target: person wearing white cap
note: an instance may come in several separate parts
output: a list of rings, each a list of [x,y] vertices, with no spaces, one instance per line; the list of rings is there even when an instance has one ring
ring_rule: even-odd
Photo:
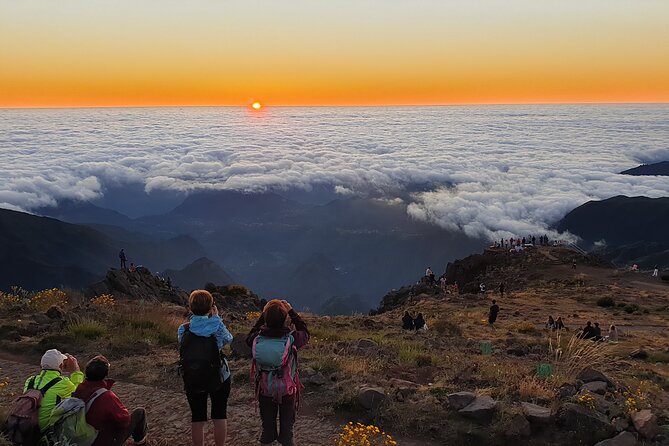
[[[64,354],[55,349],[50,349],[45,352],[41,359],[40,365],[42,370],[39,374],[30,377],[25,381],[24,392],[30,389],[40,390],[47,389],[43,393],[43,397],[39,411],[39,428],[43,432],[47,429],[52,409],[64,399],[70,397],[80,383],[84,381],[84,375],[80,370],[78,362],[76,358],[68,354]],[[70,374],[69,378],[64,376],[63,373]]]

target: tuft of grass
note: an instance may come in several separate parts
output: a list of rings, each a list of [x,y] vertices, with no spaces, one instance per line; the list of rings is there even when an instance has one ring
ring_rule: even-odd
[[[555,395],[554,389],[546,381],[538,380],[535,376],[528,378],[524,378],[519,384],[519,395],[522,400],[535,403],[538,401],[547,401],[552,399]]]
[[[521,321],[513,324],[510,328],[520,333],[527,334],[536,334],[540,331],[536,328],[535,324],[530,321]]]
[[[599,298],[597,301],[597,305],[601,307],[614,307],[615,305],[615,300],[610,296],[606,296]]]
[[[561,332],[557,332],[555,339],[549,337],[549,351],[553,357],[554,369],[554,373],[551,379],[560,384],[566,382],[571,382],[575,381],[576,377],[584,368],[588,367],[597,368],[603,361],[608,351],[608,345],[605,343],[594,342],[590,340],[583,340],[578,338],[578,333],[574,334],[566,343],[563,341]]]
[[[104,336],[107,332],[107,327],[100,322],[92,319],[83,319],[68,325],[67,330],[68,334],[78,339],[94,340]]]
[[[640,311],[640,307],[636,304],[627,304],[623,309],[626,313],[631,314],[635,313]]]
[[[438,333],[443,336],[462,336],[462,331],[459,326],[443,318],[436,320],[432,322],[431,327],[433,329]]]

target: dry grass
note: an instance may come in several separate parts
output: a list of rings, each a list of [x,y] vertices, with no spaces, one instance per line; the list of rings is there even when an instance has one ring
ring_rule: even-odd
[[[541,401],[549,401],[555,397],[555,389],[546,381],[540,380],[535,377],[526,377],[520,381],[518,389],[519,395],[522,401],[526,401],[534,403]]]
[[[562,333],[558,331],[554,337],[549,338],[549,350],[552,357],[554,368],[553,380],[560,381],[558,384],[566,382],[573,382],[578,374],[586,367],[591,367],[596,368],[601,365],[607,355],[608,349],[608,345],[605,343],[579,339],[575,333],[568,341],[563,340]]]

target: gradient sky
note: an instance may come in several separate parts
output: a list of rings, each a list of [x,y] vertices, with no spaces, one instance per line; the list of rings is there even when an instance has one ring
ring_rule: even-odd
[[[0,107],[117,106],[154,105],[245,105],[257,99],[268,105],[350,105],[572,102],[669,102],[669,0],[177,0],[0,0]]]

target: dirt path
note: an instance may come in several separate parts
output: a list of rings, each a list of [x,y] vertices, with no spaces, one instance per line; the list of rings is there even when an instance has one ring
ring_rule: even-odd
[[[190,445],[190,413],[186,404],[185,396],[180,393],[124,382],[117,382],[113,389],[128,408],[145,407],[149,415],[150,437],[153,444],[158,443],[173,446]],[[259,419],[256,414],[253,401],[244,401],[231,397],[228,409],[229,428],[227,444],[231,446],[245,446],[256,445],[259,434]],[[321,446],[332,445],[338,428],[330,423],[313,415],[301,413],[297,420],[295,428],[297,443],[302,446]],[[0,378],[8,378],[10,388],[15,392],[19,391],[24,380],[36,371],[35,367],[26,364],[0,359]],[[0,405],[6,406],[11,397],[4,394],[0,400]],[[213,444],[213,432],[207,432],[207,444]]]

